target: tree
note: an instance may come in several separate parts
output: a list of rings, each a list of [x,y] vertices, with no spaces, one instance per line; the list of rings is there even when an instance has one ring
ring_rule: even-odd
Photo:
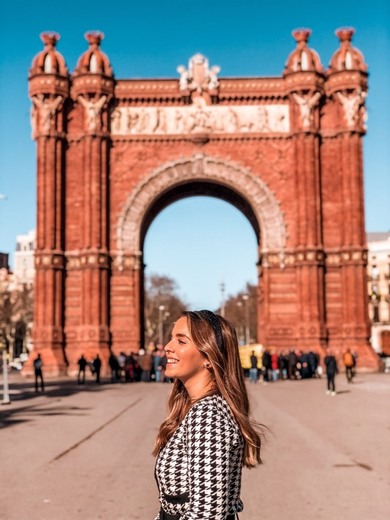
[[[33,317],[33,290],[31,285],[18,283],[14,275],[5,269],[0,269],[0,326],[11,359],[18,357],[21,353],[26,351],[26,341],[28,332],[31,328]]]
[[[155,274],[153,274],[145,278],[145,303],[144,307],[145,327],[145,340],[146,344],[157,343],[162,339],[163,343],[166,343],[170,333],[172,321],[176,319],[188,305],[178,296],[177,292],[178,288],[176,283],[171,277]]]
[[[230,295],[225,303],[225,317],[232,322],[236,329],[238,338],[240,344],[246,344],[247,328],[248,328],[249,343],[253,343],[257,342],[257,286],[247,283],[245,289],[232,296]]]

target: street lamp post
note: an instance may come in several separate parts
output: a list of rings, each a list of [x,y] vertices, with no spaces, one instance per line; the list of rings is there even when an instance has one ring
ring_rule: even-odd
[[[220,285],[221,293],[221,316],[224,317],[225,315],[225,300],[224,296],[225,290],[225,283],[223,282],[222,281]]]
[[[163,331],[164,313],[165,307],[164,305],[160,305],[159,307],[159,311],[158,330],[159,344],[162,345],[163,343]]]
[[[238,329],[239,335],[238,333],[239,339],[239,344],[242,345],[243,345],[245,341],[244,336],[245,336],[244,332],[243,317],[242,309],[243,305],[242,301],[237,301],[236,304],[239,309],[239,325]]]
[[[247,294],[243,294],[242,298],[244,302],[245,320],[245,341],[246,345],[249,345],[250,341],[250,337],[249,320],[249,309],[248,305],[249,297]]]
[[[0,341],[0,351],[2,351],[2,358],[3,380],[3,399],[1,403],[3,405],[10,404],[9,390],[8,379],[7,355],[6,347],[4,342]]]
[[[3,405],[10,404],[8,378],[7,354],[6,345],[3,335],[3,331],[1,331],[0,344],[0,352],[2,352],[2,359],[3,381],[3,399],[1,403]],[[0,193],[0,200],[6,200],[7,196]]]

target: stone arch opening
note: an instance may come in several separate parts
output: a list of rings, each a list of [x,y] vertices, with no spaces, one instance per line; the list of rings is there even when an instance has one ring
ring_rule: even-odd
[[[190,181],[176,185],[161,195],[148,210],[141,225],[140,236],[140,242],[141,250],[143,250],[145,238],[150,226],[159,213],[175,202],[191,197],[198,196],[204,196],[211,197],[222,200],[230,204],[239,210],[247,219],[251,225],[256,236],[258,246],[260,241],[260,228],[255,214],[252,208],[242,196],[242,195],[224,185],[209,181]]]
[[[286,243],[286,227],[279,204],[275,196],[265,183],[248,169],[236,163],[198,154],[192,157],[168,163],[153,171],[137,186],[129,196],[121,213],[117,229],[117,248],[120,253],[138,254],[141,250],[146,231],[154,218],[164,207],[191,194],[212,194],[234,205],[247,217],[259,238],[260,252],[272,252],[283,254]]]

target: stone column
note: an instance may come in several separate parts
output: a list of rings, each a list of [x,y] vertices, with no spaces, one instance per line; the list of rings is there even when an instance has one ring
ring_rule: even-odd
[[[65,196],[64,169],[64,156],[66,147],[65,128],[65,119],[67,100],[69,96],[69,82],[67,70],[62,57],[55,49],[55,44],[60,36],[54,33],[43,33],[42,38],[46,48],[34,59],[29,78],[29,92],[32,102],[31,119],[34,139],[37,143],[37,242],[35,256],[35,265],[36,269],[34,307],[33,346],[34,352],[25,367],[24,373],[32,372],[32,361],[36,353],[40,352],[43,362],[44,372],[58,375],[66,373],[67,363],[64,348],[64,271],[65,267],[64,244],[64,200]]]
[[[77,341],[68,353],[70,363],[74,368],[81,353],[91,360],[98,354],[104,360],[108,360],[110,343],[109,320],[109,303],[111,258],[109,252],[109,160],[110,136],[108,132],[108,114],[109,92],[92,93],[83,89],[84,85],[79,76],[73,80],[73,95],[79,105],[75,108],[81,113],[80,117],[83,121],[82,154],[83,167],[81,188],[84,207],[80,224],[81,230],[81,247],[79,253],[81,277],[81,304],[79,325],[77,327]]]
[[[313,350],[321,352],[326,343],[326,337],[324,293],[324,261],[322,237],[321,191],[320,172],[320,110],[324,79],[322,73],[315,71],[298,71],[285,74],[286,87],[289,91],[290,102],[291,132],[294,145],[296,225],[296,243],[291,245],[293,252],[290,262],[295,271],[298,310],[296,330],[301,343],[296,347],[306,351]]]
[[[340,320],[332,328],[328,343],[341,353],[349,348],[360,357],[360,363],[368,369],[378,367],[378,359],[369,344],[369,328],[367,282],[367,251],[364,216],[362,139],[365,133],[365,102],[367,86],[367,75],[365,71],[336,70],[330,73],[326,85],[326,91],[329,99],[328,103],[333,115],[340,122],[338,128],[334,128],[333,137],[337,143],[333,147],[337,154],[335,161],[338,171],[340,193],[338,199],[338,232],[330,246],[341,244],[338,250],[331,247],[326,251],[330,268],[338,280],[340,287]]]

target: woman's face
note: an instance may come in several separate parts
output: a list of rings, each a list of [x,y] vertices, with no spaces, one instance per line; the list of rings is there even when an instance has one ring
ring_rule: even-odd
[[[196,379],[203,378],[208,371],[205,368],[206,359],[196,347],[190,334],[186,317],[181,317],[176,322],[173,328],[171,340],[165,347],[166,357],[167,355],[166,376],[168,377],[180,379],[184,385],[189,382],[195,382]]]

